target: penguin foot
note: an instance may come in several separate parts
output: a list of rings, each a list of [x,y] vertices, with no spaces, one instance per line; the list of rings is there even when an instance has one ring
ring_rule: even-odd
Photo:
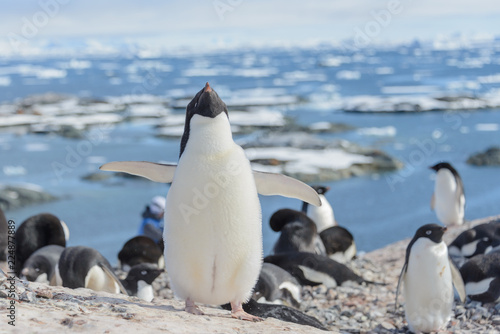
[[[204,315],[204,314],[200,309],[193,301],[188,298],[185,303],[185,311],[192,314],[197,315]]]
[[[249,321],[256,322],[262,321],[265,319],[255,316],[254,316],[248,313],[243,310],[241,302],[237,303],[235,303],[231,302],[231,316],[236,319]]]

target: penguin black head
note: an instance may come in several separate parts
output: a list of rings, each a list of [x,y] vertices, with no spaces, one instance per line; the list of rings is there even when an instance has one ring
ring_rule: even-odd
[[[457,172],[453,166],[450,163],[446,162],[441,162],[429,167],[431,169],[437,172],[438,171],[444,168],[450,170],[455,176],[457,173]]]
[[[52,270],[50,262],[46,258],[39,256],[28,259],[30,260],[26,262],[24,267],[21,272],[21,275],[25,277],[27,280],[32,282],[37,280],[38,277],[44,274],[48,275],[47,276],[47,280],[50,280],[50,274]]]
[[[155,265],[147,263],[142,263],[144,264],[139,264],[132,267],[129,272],[126,279],[128,281],[136,281],[134,282],[143,281],[148,284],[152,284],[153,282],[164,270],[159,268]]]
[[[316,225],[305,213],[298,211],[290,209],[280,209],[273,214],[270,219],[270,226],[274,232],[278,232],[282,230],[284,226],[288,224],[295,223],[299,227],[311,229],[315,235],[317,232]]]
[[[181,156],[189,139],[190,125],[191,118],[195,115],[200,115],[206,117],[214,118],[223,112],[228,115],[227,105],[222,101],[218,95],[210,86],[208,82],[207,82],[204,88],[198,92],[187,106],[186,111],[186,116],[184,132],[181,141],[180,157]]]
[[[427,238],[436,243],[440,243],[442,241],[442,237],[445,232],[448,228],[435,224],[426,224],[418,229],[414,237],[414,241],[420,238]]]

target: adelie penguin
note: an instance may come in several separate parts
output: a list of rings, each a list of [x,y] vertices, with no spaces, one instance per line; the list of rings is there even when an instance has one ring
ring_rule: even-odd
[[[58,245],[47,245],[35,251],[24,263],[21,273],[21,279],[25,279],[31,281],[45,283],[55,285],[55,269],[59,261],[61,255],[65,248]]]
[[[337,225],[332,207],[324,195],[329,191],[330,187],[320,185],[316,185],[311,187],[316,190],[321,201],[322,205],[318,207],[310,207],[307,202],[303,202],[302,208],[302,212],[306,213],[316,224],[318,233],[320,233],[326,229],[333,226]]]
[[[121,292],[126,295],[128,294],[124,287],[114,273],[110,264],[98,251],[92,248],[83,246],[67,247],[61,254],[56,270],[56,281],[57,285],[75,289],[83,287],[91,289],[95,291],[104,291],[117,294]]]
[[[32,216],[27,219],[20,225],[15,234],[16,246],[16,275],[19,275],[24,263],[33,252],[42,247],[53,244],[65,247],[67,241],[69,237],[69,231],[65,223],[57,217],[48,213],[43,213]]]
[[[496,303],[500,301],[500,251],[496,251],[491,253],[478,255],[473,257],[462,266],[460,270],[465,286],[465,290],[470,299],[484,303]]]
[[[347,282],[365,283],[372,284],[382,284],[368,281],[359,276],[346,266],[325,256],[311,253],[299,252],[292,252],[266,256],[264,262],[276,265],[287,271],[298,280],[301,285],[306,285],[313,286],[323,284],[329,288],[339,286]]]
[[[253,299],[260,303],[277,304],[282,304],[292,306],[297,308],[300,306],[301,298],[301,286],[297,280],[289,273],[280,267],[270,263],[263,263],[259,278],[253,292]]]
[[[172,289],[176,296],[186,302],[185,310],[194,314],[204,314],[194,302],[215,305],[231,302],[232,316],[239,319],[256,321],[261,319],[246,313],[241,304],[248,300],[259,275],[262,262],[262,230],[261,211],[258,195],[280,195],[297,198],[317,205],[321,204],[318,195],[313,189],[301,182],[283,175],[258,172],[253,172],[242,148],[233,141],[227,107],[208,83],[196,95],[187,106],[184,132],[181,141],[178,166],[145,162],[112,162],[101,166],[101,170],[116,171],[142,176],[157,182],[171,183],[166,200],[164,237],[165,245],[165,262]]]
[[[157,267],[156,265],[148,263],[144,263],[142,264],[138,264],[132,267],[129,272],[125,280],[121,280],[122,284],[127,291],[128,294],[132,296],[136,296],[146,301],[151,302],[154,297],[154,294],[152,284],[153,282],[164,270]]]
[[[164,260],[161,248],[151,238],[144,236],[136,236],[127,241],[122,248],[118,255],[119,265],[123,271],[129,272],[130,268],[138,264],[145,263],[149,263],[157,265],[159,269],[164,267]]]
[[[446,226],[455,225],[460,225],[464,223],[464,215],[465,201],[464,188],[462,180],[456,169],[447,162],[442,162],[428,168],[436,171],[436,175],[434,191],[431,200],[431,209],[435,210],[438,220]]]
[[[321,240],[324,246],[325,250],[327,256],[334,260],[345,264],[356,256],[357,251],[353,236],[346,228],[338,225],[334,217],[334,213],[332,208],[325,196],[326,193],[330,188],[326,186],[316,185],[311,187],[316,190],[321,200],[322,204],[320,207],[310,207],[307,202],[303,202],[302,211],[308,215],[315,223]]]
[[[281,232],[279,237],[274,246],[273,250],[274,254],[284,253],[297,251],[298,252],[307,252],[319,254],[326,254],[325,248],[317,232],[316,225],[305,213],[290,209],[280,209],[273,214],[270,219],[270,227],[276,232]]]
[[[488,253],[497,248],[500,247],[500,220],[499,220],[475,226],[470,229],[463,232],[448,246],[450,255],[455,256],[459,256],[469,258],[476,255]]]
[[[404,296],[405,302],[404,306],[406,319],[411,331],[415,333],[438,331],[443,328],[451,318],[454,295],[453,288],[454,285],[462,302],[465,300],[465,289],[460,273],[454,265],[448,255],[447,247],[442,238],[447,228],[434,224],[427,224],[418,229],[406,250],[405,262],[399,278],[396,294],[396,304],[397,308],[399,290],[402,282],[404,287]]]

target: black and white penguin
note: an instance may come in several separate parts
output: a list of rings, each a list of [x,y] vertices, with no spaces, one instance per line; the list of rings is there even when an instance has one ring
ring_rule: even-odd
[[[301,286],[297,280],[289,273],[280,267],[270,263],[263,263],[259,278],[253,292],[253,298],[260,303],[277,304],[283,304],[299,308],[301,299]]]
[[[97,291],[104,291],[117,294],[121,292],[127,295],[127,292],[119,280],[114,273],[110,264],[98,251],[92,248],[83,246],[67,247],[61,254],[56,270],[56,281],[58,285],[70,288],[88,288]]]
[[[8,237],[8,224],[5,216],[3,211],[0,206],[0,262],[8,260],[7,259]]]
[[[268,256],[264,258],[264,262],[275,264],[288,272],[296,278],[300,284],[312,286],[323,284],[328,288],[338,286],[350,281],[358,283],[375,283],[366,280],[356,274],[346,266],[331,259],[325,256],[311,253],[299,252],[285,253]]]
[[[47,245],[35,251],[24,263],[21,273],[21,279],[25,279],[29,281],[45,283],[55,285],[55,269],[59,261],[61,255],[65,248],[58,245]]]
[[[307,252],[319,254],[326,254],[325,248],[321,239],[317,233],[317,229],[315,224],[305,213],[290,209],[280,209],[273,214],[270,219],[270,227],[276,232],[281,232],[279,237],[274,246],[273,250],[274,254],[293,252],[295,251],[302,252]]]
[[[186,301],[185,311],[195,314],[203,314],[194,302],[216,305],[231,302],[233,318],[254,321],[262,320],[247,313],[242,309],[242,303],[249,299],[258,277],[262,262],[262,230],[261,211],[258,195],[282,195],[307,201],[315,205],[321,205],[320,199],[314,190],[300,181],[278,174],[253,172],[243,149],[233,141],[226,105],[208,83],[187,106],[184,132],[181,140],[180,155],[178,166],[135,161],[107,163],[100,168],[104,170],[124,172],[145,177],[153,181],[171,183],[166,201],[164,237],[166,269],[169,275],[171,288],[177,297]]]
[[[351,260],[356,256],[357,251],[353,236],[346,228],[339,226],[333,226],[324,230],[320,233],[320,237],[324,245],[327,256],[336,261],[342,263],[346,263]]]
[[[500,301],[500,252],[496,251],[490,253],[477,255],[468,260],[460,269],[461,274],[465,285],[465,290],[470,299],[484,303],[496,303]]]
[[[404,283],[405,314],[410,330],[416,333],[438,331],[446,325],[451,317],[454,294],[453,289],[454,285],[463,303],[465,299],[465,290],[461,276],[448,255],[447,247],[442,238],[446,228],[435,224],[427,224],[418,229],[406,250],[405,262],[399,278],[396,294],[396,308],[398,304],[398,297],[400,285]]]
[[[127,272],[134,266],[143,263],[149,263],[157,265],[158,268],[164,268],[164,261],[162,251],[158,245],[151,238],[144,236],[136,236],[127,241],[122,248],[118,255],[119,265],[123,271]]]
[[[148,263],[141,263],[133,266],[128,273],[127,277],[123,280],[120,281],[124,287],[127,291],[129,295],[138,297],[146,301],[151,302],[154,297],[154,294],[152,284],[153,282],[164,270],[157,267],[156,265]]]
[[[308,215],[315,223],[326,253],[331,259],[342,263],[346,263],[356,256],[356,247],[353,236],[346,228],[339,226],[334,217],[334,213],[332,208],[325,196],[330,187],[320,185],[316,185],[311,187],[316,190],[321,200],[322,204],[320,207],[310,207],[307,202],[303,202],[302,211]]]
[[[31,254],[42,247],[53,244],[65,247],[69,235],[69,231],[65,223],[57,217],[48,213],[42,213],[30,217],[23,222],[18,228],[15,234],[16,246],[16,275],[19,276],[25,262]]]
[[[283,305],[260,303],[252,299],[251,298],[248,302],[243,304],[243,309],[250,314],[262,318],[266,318],[271,317],[282,321],[295,323],[297,324],[309,326],[317,328],[321,330],[328,330],[317,319],[302,312],[295,308]],[[231,308],[230,304],[221,305],[222,309],[230,310]]]
[[[469,258],[479,254],[485,254],[500,246],[500,220],[492,221],[488,223],[478,225],[470,229],[463,232],[448,245],[449,252],[451,256],[459,256]]]
[[[463,182],[460,176],[454,167],[447,162],[442,162],[428,168],[436,170],[436,175],[434,192],[431,199],[431,209],[435,210],[437,217],[441,223],[448,226],[453,225],[460,225],[464,223],[464,217],[465,199]]]
[[[306,213],[316,224],[318,233],[320,233],[324,230],[330,227],[337,225],[334,215],[334,211],[325,196],[326,192],[331,188],[327,186],[315,185],[311,187],[316,190],[321,200],[322,205],[318,207],[312,206],[311,208],[307,202],[303,202],[302,208],[302,212]]]

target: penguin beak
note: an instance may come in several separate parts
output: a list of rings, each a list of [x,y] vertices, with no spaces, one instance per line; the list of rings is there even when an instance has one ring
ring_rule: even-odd
[[[204,92],[211,92],[212,90],[209,84],[209,82],[206,82],[206,84],[204,88]]]
[[[443,227],[442,230],[444,234],[446,232],[448,228],[447,227]]]

